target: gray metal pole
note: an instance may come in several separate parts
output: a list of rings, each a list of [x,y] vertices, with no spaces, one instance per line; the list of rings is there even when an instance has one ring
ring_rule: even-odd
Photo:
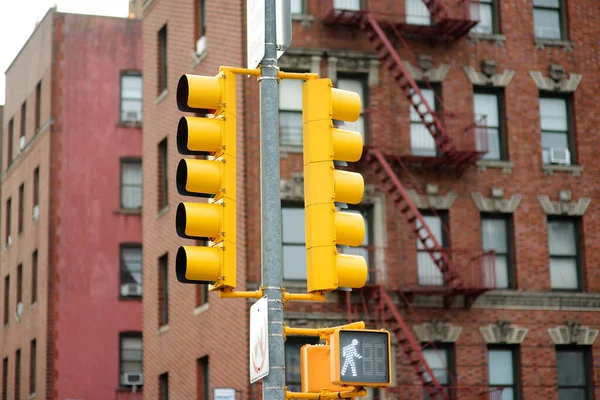
[[[261,182],[261,218],[262,256],[262,287],[268,298],[268,336],[270,373],[263,380],[262,392],[264,400],[283,400],[285,396],[284,343],[283,336],[283,307],[281,287],[282,277],[281,222],[281,208],[279,188],[280,175],[278,113],[278,102],[276,26],[276,0],[265,0],[265,54],[261,63],[260,94],[260,117],[261,121],[260,138]]]

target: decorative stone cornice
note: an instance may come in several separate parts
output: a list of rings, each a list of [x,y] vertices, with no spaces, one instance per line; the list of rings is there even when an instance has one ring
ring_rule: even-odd
[[[417,338],[421,342],[439,342],[454,343],[458,340],[463,328],[460,326],[453,325],[449,323],[445,323],[442,321],[434,319],[430,322],[419,325],[413,325],[413,330]]]
[[[572,321],[568,321],[565,325],[554,327],[556,328],[549,328],[547,331],[554,344],[559,345],[567,345],[571,344],[582,345],[593,345],[599,333],[599,329],[592,329],[587,326],[581,326],[578,322]]]
[[[320,61],[322,57],[323,51],[321,50],[292,48],[287,50],[285,54],[278,60],[279,66],[282,70],[305,70],[314,73],[320,74]]]
[[[448,210],[453,204],[457,196],[456,192],[452,191],[447,192],[446,195],[440,195],[438,185],[436,184],[426,184],[426,194],[422,195],[418,193],[415,189],[406,189],[413,203],[420,209],[425,209],[432,208],[440,210]]]
[[[571,201],[571,191],[566,189],[559,192],[559,201],[554,202],[550,200],[549,196],[545,195],[538,195],[537,197],[538,201],[547,215],[556,215],[579,216],[583,216],[591,202],[591,198],[585,197],[580,198],[577,202]]]
[[[405,61],[405,65],[410,74],[413,79],[417,81],[421,81],[426,80],[433,83],[439,83],[443,81],[447,75],[449,71],[451,66],[448,64],[442,64],[435,68],[423,69],[416,67],[412,66],[410,63]]]
[[[349,51],[327,50],[328,70],[328,76],[334,83],[337,79],[337,73],[340,72],[368,74],[368,82],[369,86],[375,86],[379,84],[379,68],[380,62],[377,55],[353,51]]]
[[[572,41],[559,39],[535,38],[534,43],[536,49],[543,50],[546,46],[563,48],[565,52],[572,52],[574,45]]]
[[[522,195],[516,194],[512,195],[510,199],[503,199],[504,193],[503,188],[491,187],[491,198],[486,198],[479,192],[471,192],[471,196],[475,204],[479,211],[484,212],[514,213],[522,198]]]
[[[280,192],[281,200],[286,201],[291,201],[304,202],[304,180],[303,173],[294,172],[289,180],[283,179],[280,180]],[[376,190],[374,185],[365,185],[365,190],[361,204],[373,204],[375,201]]]
[[[530,75],[534,81],[539,90],[548,91],[553,91],[569,93],[573,93],[578,87],[582,79],[582,74],[568,74],[565,72],[563,67],[557,64],[551,64],[549,68],[549,77],[544,77],[540,71],[529,71]]]
[[[506,36],[501,34],[490,34],[470,31],[469,36],[472,43],[475,44],[479,43],[481,41],[485,41],[494,42],[496,46],[500,47],[503,46],[506,40]]]
[[[489,344],[521,344],[528,332],[528,328],[517,326],[519,325],[513,325],[508,321],[499,321],[495,324],[491,324],[488,326],[478,328],[485,342]]]
[[[468,78],[473,85],[479,86],[483,86],[504,87],[508,86],[515,74],[515,71],[510,69],[505,69],[501,74],[495,73],[487,75],[483,72],[477,72],[474,67],[470,66],[464,66],[463,68]]]

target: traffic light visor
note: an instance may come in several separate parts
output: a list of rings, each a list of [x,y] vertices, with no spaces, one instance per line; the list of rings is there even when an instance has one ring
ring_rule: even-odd
[[[222,258],[223,252],[221,247],[189,246],[180,246],[176,256],[176,276],[178,281],[182,283],[211,283],[219,279],[219,275],[222,262]]]
[[[179,194],[184,195],[200,197],[211,197],[218,194],[222,186],[222,163],[218,161],[210,160],[186,159],[182,159],[178,165],[176,176],[176,182]]]
[[[222,208],[219,203],[199,203],[183,202],[178,205],[176,213],[176,226],[177,234],[183,238],[207,238],[214,241],[222,230],[221,226],[222,216],[221,214]]]
[[[221,91],[219,79],[218,77],[203,76],[186,74],[181,76],[177,86],[177,103],[179,111],[187,112],[206,113],[213,114],[219,106],[221,99]]]
[[[360,117],[361,103],[360,96],[355,92],[333,88],[331,90],[332,112],[332,119],[352,122],[356,121]]]
[[[186,117],[182,117],[179,122],[177,132],[177,146],[179,154],[190,155],[218,155],[220,149],[222,145],[222,136],[223,120],[216,118]]]

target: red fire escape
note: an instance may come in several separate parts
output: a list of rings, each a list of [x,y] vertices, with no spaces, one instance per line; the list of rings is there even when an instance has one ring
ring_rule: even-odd
[[[414,295],[434,295],[443,296],[445,305],[449,307],[457,296],[464,296],[464,304],[468,308],[480,294],[495,287],[494,253],[481,250],[452,249],[444,248],[411,198],[410,194],[399,177],[398,172],[406,179],[412,180],[413,189],[420,189],[405,164],[417,162],[423,166],[445,167],[461,172],[483,156],[487,151],[487,133],[484,121],[471,123],[451,135],[443,117],[429,103],[396,50],[395,44],[400,44],[410,53],[404,35],[439,41],[455,41],[464,36],[477,22],[477,18],[471,18],[473,1],[463,0],[446,1],[438,0],[423,0],[421,6],[426,7],[426,13],[431,22],[417,23],[407,15],[394,15],[358,8],[359,0],[331,0],[321,2],[323,22],[330,26],[356,27],[363,31],[385,67],[394,79],[403,95],[408,99],[413,109],[435,144],[434,154],[426,156],[411,154],[389,154],[371,145],[362,157],[369,170],[377,176],[382,191],[393,200],[417,238],[419,252],[427,254],[441,275],[441,282],[395,287],[379,285],[369,285],[360,291],[364,315],[375,312],[379,323],[390,327],[397,337],[399,345],[430,399],[444,399],[454,398],[463,391],[456,388],[451,391],[442,386],[429,366],[422,352],[422,349],[392,298],[402,299],[408,311],[412,310],[410,303]],[[484,390],[473,396],[459,398],[500,398],[501,390],[488,391]],[[350,296],[346,298],[351,311]]]

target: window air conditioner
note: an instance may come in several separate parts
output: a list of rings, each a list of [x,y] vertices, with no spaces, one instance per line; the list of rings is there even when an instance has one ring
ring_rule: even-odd
[[[15,318],[17,322],[19,322],[21,317],[23,313],[23,303],[21,302],[20,301],[17,305],[16,309]]]
[[[196,54],[199,55],[203,54],[206,51],[207,47],[207,41],[206,36],[203,36],[197,40],[196,45]]]
[[[12,243],[12,239],[10,235],[9,235],[7,239],[7,242],[6,247],[9,247]]]
[[[128,386],[141,386],[143,383],[143,374],[141,373],[124,373],[122,377],[122,384]]]
[[[141,113],[140,113],[136,111],[127,111],[125,121],[128,122],[140,122],[141,120]]]
[[[550,163],[553,164],[563,164],[567,165],[571,163],[570,160],[570,153],[568,149],[566,148],[562,148],[552,147],[554,148],[550,148]]]
[[[25,136],[21,136],[19,142],[19,149],[22,150],[23,150],[26,144],[26,140]]]
[[[135,283],[129,283],[121,286],[121,294],[124,296],[141,296],[142,294],[142,285]]]
[[[39,216],[39,205],[35,205],[33,208],[33,220],[36,221],[38,220]]]

